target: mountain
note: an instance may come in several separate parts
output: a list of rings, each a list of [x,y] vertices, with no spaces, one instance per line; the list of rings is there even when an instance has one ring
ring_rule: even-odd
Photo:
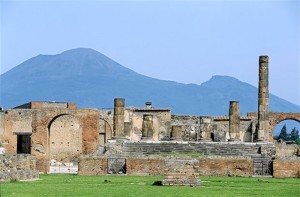
[[[258,92],[257,88],[232,77],[226,76],[214,76],[208,81],[200,85],[192,84],[185,84],[169,81],[156,79],[139,74],[121,65],[95,50],[83,48],[69,50],[57,55],[39,55],[26,61],[0,76],[1,88],[1,96],[0,105],[7,109],[32,101],[69,101],[76,102],[79,107],[92,108],[113,108],[113,98],[121,97],[125,98],[126,106],[136,106],[143,107],[146,101],[152,101],[154,107],[162,107],[171,108],[173,114],[209,115],[227,115],[229,108],[229,101],[234,100],[240,101],[240,111],[244,115],[248,112],[257,111],[257,96]],[[276,96],[270,94],[270,111],[289,112],[300,112],[300,106],[295,105]]]

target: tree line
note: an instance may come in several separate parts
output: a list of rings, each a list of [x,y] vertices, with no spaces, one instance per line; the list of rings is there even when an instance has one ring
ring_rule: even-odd
[[[286,123],[282,128],[280,133],[279,136],[274,136],[275,141],[276,140],[291,141],[293,141],[297,143],[297,144],[300,143],[299,131],[298,130],[295,126],[290,133],[287,132]]]

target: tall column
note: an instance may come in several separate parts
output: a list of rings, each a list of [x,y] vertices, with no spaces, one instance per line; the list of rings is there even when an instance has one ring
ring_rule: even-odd
[[[125,100],[122,98],[115,98],[114,101],[114,114],[113,118],[114,120],[113,124],[114,138],[123,138],[125,137],[124,130],[124,118]]]
[[[259,83],[258,104],[258,126],[257,137],[257,141],[266,141],[265,137],[265,133],[267,133],[268,132],[269,124],[269,78],[268,58],[269,60],[268,56],[260,56],[259,59]]]
[[[239,106],[239,102],[237,101],[230,101],[229,118],[229,134],[230,138],[229,141],[240,141],[240,117]]]

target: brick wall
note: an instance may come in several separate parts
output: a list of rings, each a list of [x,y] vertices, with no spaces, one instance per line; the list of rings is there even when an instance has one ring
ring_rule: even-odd
[[[278,177],[282,178],[289,177],[295,177],[300,178],[300,158],[293,158],[289,159],[277,159],[273,161],[273,177]]]
[[[199,161],[199,166],[198,171],[201,177],[202,176],[252,176],[253,174],[253,161],[251,158],[235,157],[209,157],[205,158],[200,158]]]
[[[107,158],[103,157],[88,155],[86,155],[79,157],[78,175],[106,175],[107,171]]]
[[[169,185],[190,186],[200,186],[200,183],[199,174],[197,170],[197,165],[198,167],[199,160],[195,159],[173,159],[175,160],[170,159],[165,161],[164,178],[163,182],[161,183],[164,185]]]
[[[162,175],[164,174],[164,170],[165,162],[163,158],[155,158],[144,157],[140,158],[128,158],[126,161],[126,173],[129,175],[135,175],[139,176],[150,175]]]
[[[166,160],[196,159],[198,161],[195,167],[200,176],[253,176],[253,161],[251,158],[243,157],[222,157],[218,156],[210,157],[199,157],[195,158],[191,157],[153,157],[141,156],[139,157],[126,157],[126,174],[135,176],[160,175],[164,175],[165,163]],[[107,174],[107,157],[95,156],[90,156],[81,156],[79,159],[79,175],[103,175]]]

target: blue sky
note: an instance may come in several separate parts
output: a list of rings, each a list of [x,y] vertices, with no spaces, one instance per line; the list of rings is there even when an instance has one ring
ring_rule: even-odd
[[[39,54],[57,54],[70,49],[81,47],[93,48],[125,66],[137,72],[151,77],[179,82],[200,84],[210,79],[214,75],[225,75],[232,76],[257,87],[258,81],[258,55],[269,55],[270,61],[270,92],[300,106],[300,4],[298,0],[290,1],[195,1],[61,1],[14,1],[0,0],[1,27],[1,41],[0,56],[1,74],[26,60]]]

